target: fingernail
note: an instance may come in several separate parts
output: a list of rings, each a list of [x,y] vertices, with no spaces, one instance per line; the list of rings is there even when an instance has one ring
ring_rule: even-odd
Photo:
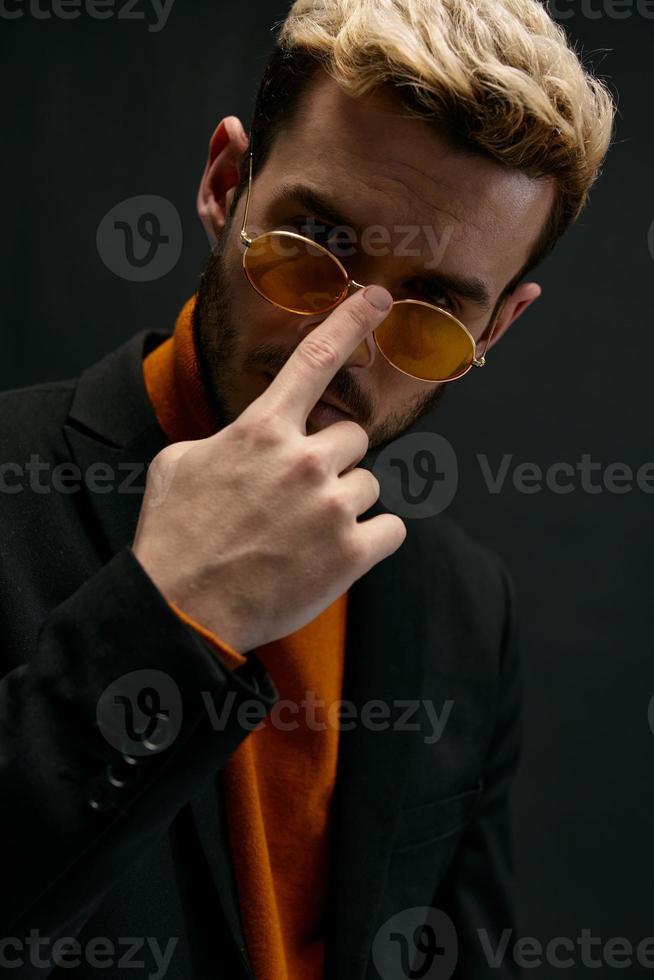
[[[364,290],[364,295],[370,304],[379,310],[384,311],[388,310],[391,306],[393,302],[392,297],[388,291],[382,287],[372,285],[368,287]]]

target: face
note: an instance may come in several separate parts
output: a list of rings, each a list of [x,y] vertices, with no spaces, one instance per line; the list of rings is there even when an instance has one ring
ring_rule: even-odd
[[[501,294],[526,262],[554,202],[554,185],[451,148],[425,121],[404,117],[395,98],[379,93],[361,100],[349,99],[327,75],[321,74],[308,92],[293,122],[279,133],[267,161],[254,182],[246,231],[250,237],[278,228],[291,228],[330,244],[356,283],[384,285],[396,299],[419,299],[447,309],[461,320],[477,342],[484,337]],[[264,390],[306,334],[329,315],[301,316],[278,309],[254,291],[243,272],[243,247],[238,240],[246,203],[242,194],[230,218],[241,156],[249,141],[238,118],[228,116],[215,131],[198,197],[199,217],[216,245],[202,279],[196,313],[198,351],[221,424],[229,424]],[[406,376],[387,362],[370,339],[356,349],[326,389],[368,433],[371,448],[387,444],[432,409],[447,387]],[[493,334],[493,345],[541,291],[537,283],[523,283],[505,300]],[[331,423],[332,419],[315,410],[307,421],[307,435]],[[449,384],[473,383],[475,368],[461,380]]]

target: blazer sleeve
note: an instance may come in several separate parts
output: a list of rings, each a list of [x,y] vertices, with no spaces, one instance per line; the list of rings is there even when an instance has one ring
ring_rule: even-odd
[[[0,861],[3,883],[0,893],[0,936],[27,936],[32,928],[53,939],[76,933],[125,871],[220,768],[277,701],[277,690],[254,652],[238,669],[227,669],[200,635],[176,616],[132,552],[126,547],[45,618],[30,660],[0,679]]]
[[[483,790],[459,845],[447,878],[437,893],[434,904],[451,918],[458,937],[458,961],[454,976],[455,980],[482,980],[486,977],[496,980],[516,980],[521,974],[510,954],[515,933],[513,898],[512,856],[509,814],[509,793],[519,760],[521,720],[521,686],[515,594],[511,578],[502,564],[501,571],[506,600],[506,613],[501,655],[495,728],[483,778]]]

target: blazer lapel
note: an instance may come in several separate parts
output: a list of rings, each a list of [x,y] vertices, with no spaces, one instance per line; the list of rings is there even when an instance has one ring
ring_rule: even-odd
[[[394,834],[400,814],[408,758],[420,733],[392,727],[402,714],[402,701],[420,699],[423,673],[424,637],[424,603],[421,587],[426,575],[421,539],[410,524],[406,540],[398,551],[374,567],[351,587],[348,598],[348,618],[343,700],[355,706],[356,727],[340,733],[338,766],[334,805],[331,910],[325,976],[333,980],[360,980],[364,976]],[[365,724],[365,703],[378,700],[389,707],[388,728],[380,730],[378,715],[373,726]],[[365,517],[385,512],[378,502]]]
[[[95,517],[104,548],[111,556],[132,542],[142,499],[147,468],[151,460],[165,445],[165,437],[158,425],[145,388],[141,363],[148,349],[165,339],[165,334],[142,332],[81,374],[63,433],[72,455],[81,471],[88,504]]]

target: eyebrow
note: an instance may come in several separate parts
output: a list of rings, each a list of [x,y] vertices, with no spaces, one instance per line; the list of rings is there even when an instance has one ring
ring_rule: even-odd
[[[361,235],[361,227],[341,212],[338,207],[323,195],[303,184],[281,184],[272,201],[273,207],[285,204],[298,204],[305,210],[323,219],[326,223],[336,226],[346,226],[352,228],[359,238]],[[436,273],[423,272],[420,277],[427,283],[451,292],[477,306],[482,313],[491,309],[491,293],[488,285],[479,277],[467,277],[440,271]]]

